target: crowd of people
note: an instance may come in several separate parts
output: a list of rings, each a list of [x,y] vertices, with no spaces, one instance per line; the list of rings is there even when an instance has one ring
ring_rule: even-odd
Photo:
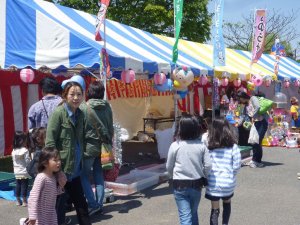
[[[103,213],[104,182],[103,173],[99,158],[101,142],[112,143],[113,131],[113,120],[111,107],[104,98],[105,88],[101,80],[96,80],[91,83],[87,91],[88,102],[85,102],[85,82],[81,76],[74,76],[60,84],[53,77],[46,77],[40,82],[43,98],[31,106],[28,113],[28,132],[16,131],[14,137],[12,154],[16,181],[16,189],[17,205],[28,206],[28,220],[26,224],[59,225],[69,224],[71,219],[65,216],[67,203],[74,204],[79,224],[84,225],[91,224],[90,218],[94,213]],[[92,169],[96,192],[94,196],[89,178]],[[27,202],[28,187],[30,178],[35,180]],[[102,138],[97,137],[98,133]]]
[[[28,124],[29,132],[15,131],[12,155],[16,180],[16,205],[28,207],[28,224],[59,225],[69,224],[70,220],[66,215],[66,208],[67,204],[74,204],[79,224],[83,225],[91,224],[90,217],[95,214],[103,214],[104,181],[103,172],[99,157],[102,142],[112,143],[113,131],[113,123],[112,110],[108,102],[104,100],[105,88],[102,82],[98,80],[93,81],[86,90],[84,79],[79,76],[74,76],[60,84],[53,78],[47,77],[40,82],[43,98],[31,106],[28,113]],[[205,187],[205,198],[211,201],[210,225],[217,225],[220,212],[220,199],[223,205],[222,218],[222,225],[228,224],[231,212],[231,202],[236,184],[236,177],[241,165],[241,155],[238,145],[248,145],[249,130],[243,126],[243,122],[249,120],[256,129],[258,134],[258,142],[252,144],[253,152],[252,160],[247,164],[251,168],[263,168],[262,158],[263,154],[262,141],[268,128],[268,113],[258,113],[260,108],[259,95],[250,96],[244,92],[238,92],[235,97],[239,104],[243,106],[238,127],[234,126],[224,118],[218,116],[209,122],[209,126],[203,126],[203,120],[191,115],[182,115],[175,133],[175,140],[169,149],[166,165],[167,171],[172,179],[173,193],[178,210],[180,223],[195,225],[199,224],[198,217],[198,207],[200,203],[202,189]],[[294,96],[291,100],[292,123],[295,127],[298,122],[298,101]],[[35,180],[27,202],[27,195],[30,178]],[[90,181],[91,170],[95,189],[94,194]]]

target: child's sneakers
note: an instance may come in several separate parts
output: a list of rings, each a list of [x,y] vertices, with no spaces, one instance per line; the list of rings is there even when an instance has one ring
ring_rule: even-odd
[[[21,206],[22,204],[22,202],[20,198],[17,198],[16,205],[17,206]]]

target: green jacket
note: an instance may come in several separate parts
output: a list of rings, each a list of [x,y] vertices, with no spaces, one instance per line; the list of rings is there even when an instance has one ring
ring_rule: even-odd
[[[74,124],[70,118],[66,109],[64,105],[58,106],[49,119],[47,129],[46,136],[46,140],[45,147],[55,147],[59,151],[62,163],[62,170],[68,174],[72,174],[74,170],[75,164],[75,154],[76,140],[78,140],[80,145],[82,156],[81,154],[81,158],[83,157],[84,135],[84,118],[83,114],[79,108],[78,116],[76,119],[76,124]]]
[[[96,130],[97,128],[100,136],[104,139],[106,143],[111,143],[113,135],[113,119],[112,110],[109,103],[105,100],[99,99],[91,99],[85,104],[83,103],[79,106],[84,114],[86,122],[85,127],[85,148],[84,157],[99,157],[101,150],[101,141]],[[87,103],[91,109],[89,114]],[[102,127],[99,121],[100,120],[105,128]]]

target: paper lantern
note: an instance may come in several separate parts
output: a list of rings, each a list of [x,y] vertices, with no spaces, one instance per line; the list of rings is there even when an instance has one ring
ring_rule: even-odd
[[[165,83],[166,81],[166,75],[163,73],[156,73],[154,76],[154,83],[157,85],[161,85]]]
[[[263,81],[262,77],[259,75],[253,75],[251,78],[251,80],[256,87],[257,87],[262,85]]]
[[[285,80],[284,82],[284,86],[285,88],[289,88],[290,86],[290,81],[289,80]]]
[[[130,70],[122,71],[121,75],[121,79],[124,83],[128,84],[132,83],[135,79],[135,73],[132,69],[128,69]]]
[[[227,86],[229,81],[227,77],[223,77],[225,78],[222,78],[221,85],[222,86]]]
[[[295,88],[296,87],[300,87],[300,80],[295,80],[294,83]]]
[[[20,72],[20,78],[23,82],[28,83],[32,82],[35,76],[34,71],[31,69],[22,69]]]
[[[240,87],[241,85],[241,80],[242,79],[239,78],[235,79],[233,83],[235,87]]]
[[[203,86],[204,86],[208,83],[208,79],[206,75],[201,75],[199,78],[198,83]]]

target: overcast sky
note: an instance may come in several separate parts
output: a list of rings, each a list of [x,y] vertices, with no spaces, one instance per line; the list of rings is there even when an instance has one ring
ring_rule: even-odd
[[[224,0],[224,20],[227,22],[234,22],[238,21],[242,19],[242,15],[249,15],[250,13],[254,13],[254,9],[266,9],[273,10],[271,9],[279,10],[283,14],[288,15],[291,10],[297,11],[295,10],[300,9],[300,0]],[[297,30],[298,33],[300,33],[300,10],[298,16],[295,22],[294,26]],[[209,4],[208,8],[210,12],[213,12],[214,5],[216,0],[212,0]],[[297,47],[295,45],[300,42],[300,37],[298,39],[292,42],[293,47]]]

